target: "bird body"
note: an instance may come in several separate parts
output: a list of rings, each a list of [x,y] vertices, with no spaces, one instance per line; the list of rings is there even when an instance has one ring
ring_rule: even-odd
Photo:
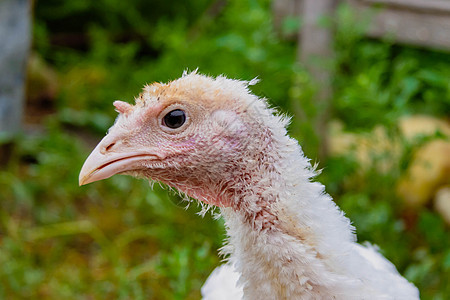
[[[80,185],[106,178],[119,173],[148,178],[165,183],[206,204],[219,207],[227,228],[228,241],[221,251],[230,261],[215,271],[202,289],[204,299],[316,299],[419,299],[418,290],[398,273],[393,265],[378,253],[374,247],[357,245],[354,230],[349,220],[326,193],[323,185],[312,180],[316,173],[297,142],[288,136],[285,128],[289,119],[274,113],[264,101],[251,93],[248,86],[255,83],[230,79],[223,77],[211,78],[193,72],[167,84],[154,84],[146,87],[133,106],[124,102],[115,102],[116,109],[120,114],[115,124],[86,161],[80,174]]]

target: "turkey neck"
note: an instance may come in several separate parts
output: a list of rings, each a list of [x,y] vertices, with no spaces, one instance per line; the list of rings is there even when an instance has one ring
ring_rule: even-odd
[[[260,152],[260,157],[246,157],[247,165],[243,177],[234,182],[234,189],[229,202],[235,205],[220,209],[227,225],[228,245],[223,248],[222,253],[230,255],[230,259],[241,274],[240,280],[248,299],[278,299],[300,297],[308,299],[309,295],[320,295],[324,297],[335,295],[337,291],[346,288],[346,279],[336,275],[344,270],[343,258],[354,238],[351,225],[324,190],[322,185],[310,180],[315,174],[308,160],[303,154],[299,145],[287,136],[280,134],[276,143]],[[341,284],[336,286],[338,280]]]

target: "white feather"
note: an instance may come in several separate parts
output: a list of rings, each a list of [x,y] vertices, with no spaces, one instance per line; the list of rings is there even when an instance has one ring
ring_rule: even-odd
[[[238,287],[238,282],[240,275],[235,269],[231,263],[227,263],[215,269],[210,275],[201,289],[201,293],[204,300],[227,300],[234,299],[238,300],[243,299],[243,292],[242,287]]]

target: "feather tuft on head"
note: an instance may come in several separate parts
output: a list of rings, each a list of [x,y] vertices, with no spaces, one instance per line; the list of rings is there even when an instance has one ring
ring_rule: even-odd
[[[186,77],[185,76],[193,74],[194,75],[198,73],[198,67],[192,71],[190,71],[187,69],[183,71],[182,76],[182,77]]]
[[[116,102],[115,100],[113,104],[117,112],[121,114],[127,114],[132,111],[133,107],[132,105],[128,103],[123,101],[117,100]]]

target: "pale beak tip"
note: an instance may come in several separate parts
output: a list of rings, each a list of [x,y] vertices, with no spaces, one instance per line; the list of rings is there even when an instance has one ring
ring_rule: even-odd
[[[82,186],[87,184],[88,183],[87,180],[86,176],[80,176],[79,179],[79,186]]]
[[[92,171],[87,171],[84,165],[83,166],[80,172],[79,177],[79,186],[82,186],[92,182],[96,180],[92,180],[92,176],[94,172]]]

